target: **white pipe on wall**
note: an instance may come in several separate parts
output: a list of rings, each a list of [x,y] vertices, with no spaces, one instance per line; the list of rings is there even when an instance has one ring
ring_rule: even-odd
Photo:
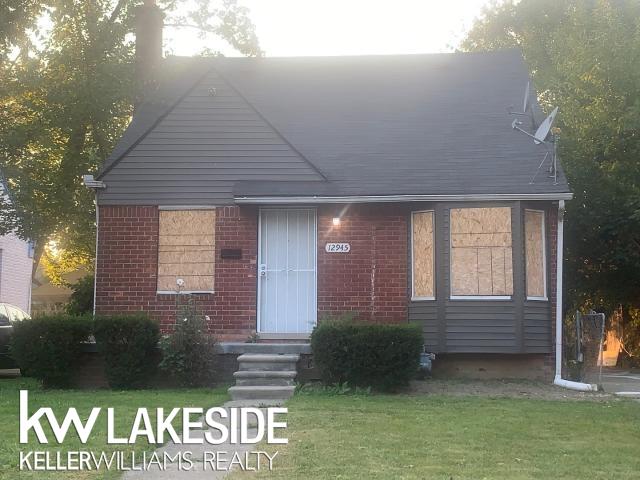
[[[93,314],[95,317],[96,311],[97,282],[98,266],[98,241],[99,219],[98,194],[97,189],[93,191],[95,191],[95,207],[96,229],[95,247],[94,268],[94,280],[93,303]]]
[[[562,379],[562,359],[563,307],[563,281],[563,229],[565,206],[565,201],[560,199],[558,209],[557,238],[557,252],[556,259],[557,263],[556,282],[556,314],[555,373],[554,384],[569,389],[581,391],[598,391],[598,386],[596,385],[570,381]]]

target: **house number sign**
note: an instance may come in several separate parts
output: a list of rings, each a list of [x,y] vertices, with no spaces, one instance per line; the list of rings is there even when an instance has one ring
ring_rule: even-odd
[[[350,250],[350,244],[348,243],[326,243],[325,250],[328,253],[348,253]]]

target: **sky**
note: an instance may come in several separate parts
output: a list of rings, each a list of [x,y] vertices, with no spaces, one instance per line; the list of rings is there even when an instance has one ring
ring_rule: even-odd
[[[451,51],[457,47],[474,20],[490,0],[238,0],[250,9],[262,50],[269,56],[361,55],[374,54],[430,53]],[[210,39],[205,41],[198,39],[195,32],[184,29],[165,28],[165,47],[168,53],[176,55],[192,55],[198,53],[204,45],[230,56],[238,54],[225,43]]]

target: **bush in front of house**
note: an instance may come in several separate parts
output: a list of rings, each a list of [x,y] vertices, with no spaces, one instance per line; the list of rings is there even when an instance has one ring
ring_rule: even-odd
[[[162,360],[159,365],[160,369],[179,381],[181,385],[190,387],[209,386],[213,382],[217,356],[215,349],[216,339],[207,332],[205,319],[198,315],[191,315],[177,320],[173,333],[163,338],[160,342],[160,348],[162,352]]]
[[[13,323],[13,331],[10,343],[10,351],[11,355],[18,365],[23,375],[40,379],[45,388],[63,388],[69,386],[79,366],[79,358],[82,351],[82,342],[87,341],[92,332],[92,318],[88,316],[76,316],[64,314],[51,314]]]
[[[355,386],[366,387],[370,386],[379,390],[394,390],[407,385],[416,374],[419,366],[419,356],[422,350],[423,340],[420,328],[409,324],[397,325],[371,324],[326,320],[316,327],[311,336],[311,343],[314,361],[318,366],[324,383],[330,385],[347,383]]]
[[[124,389],[138,388],[146,386],[149,380],[156,372],[158,361],[157,345],[160,336],[158,323],[143,313],[96,317],[94,330],[98,350],[103,354],[105,367],[105,374],[111,388]]]
[[[207,330],[207,322],[208,318],[199,312],[195,296],[186,294],[178,294],[176,298],[176,318],[173,333],[165,337],[159,342],[163,357],[159,368],[184,385],[192,387],[201,386],[209,386],[213,382],[217,356],[215,349],[216,340]]]
[[[93,312],[94,294],[94,275],[87,275],[79,280],[70,287],[72,291],[68,302],[65,309],[68,314],[75,315],[89,314]]]

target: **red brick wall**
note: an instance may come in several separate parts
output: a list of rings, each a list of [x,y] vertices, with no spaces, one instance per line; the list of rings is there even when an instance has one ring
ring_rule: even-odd
[[[157,295],[158,208],[150,206],[101,206],[99,222],[96,309],[97,313],[118,313],[143,310],[160,320],[165,329],[175,321],[175,295]],[[210,328],[221,339],[244,339],[255,331],[256,321],[256,265],[257,243],[257,212],[255,208],[224,207],[217,210],[216,221],[216,273],[214,289],[216,293],[195,295],[200,313],[210,316]],[[220,259],[220,248],[242,248],[242,259]]]
[[[344,214],[340,226],[333,226],[332,219],[343,208],[339,206],[320,207],[318,213],[318,316],[349,311],[357,312],[362,319],[381,322],[404,322],[407,318],[408,289],[407,284],[407,212],[404,206],[353,206]],[[158,230],[158,208],[149,206],[101,206],[98,246],[98,266],[96,308],[97,313],[117,313],[144,310],[160,320],[165,329],[175,321],[175,295],[156,295]],[[224,207],[217,210],[216,225],[216,253],[215,294],[196,294],[199,311],[211,318],[211,329],[222,339],[244,339],[256,330],[257,208]],[[325,242],[350,242],[352,251],[346,254],[329,254],[324,251]],[[243,259],[220,259],[220,248],[242,248]]]
[[[406,322],[408,303],[408,274],[407,270],[408,246],[408,212],[405,205],[352,205],[343,213],[340,226],[334,226],[331,220],[345,208],[340,205],[318,207],[318,313],[319,319],[328,314],[336,314],[348,311],[358,312],[360,319],[379,322]],[[348,253],[325,253],[326,242],[349,242],[352,250]]]

